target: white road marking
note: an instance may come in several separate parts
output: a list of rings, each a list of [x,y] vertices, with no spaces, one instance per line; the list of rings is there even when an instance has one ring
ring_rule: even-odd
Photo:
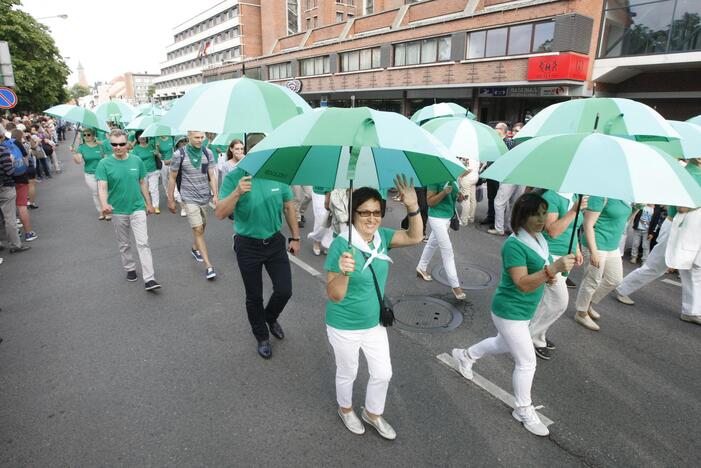
[[[288,254],[288,258],[295,264],[312,275],[316,277],[321,275],[321,273],[297,257],[289,253]]]
[[[515,409],[515,397],[498,386],[477,373],[473,371],[474,376],[472,382],[486,391],[510,407]],[[443,353],[437,356],[437,358],[442,363],[456,372],[462,377],[457,368],[457,364],[451,355]],[[551,426],[554,422],[540,413],[541,412],[536,412],[545,426]],[[544,407],[541,405],[536,407],[536,409],[540,409]]]
[[[674,280],[668,279],[663,279],[662,282],[669,284],[675,285],[681,287],[682,285],[682,283]]]

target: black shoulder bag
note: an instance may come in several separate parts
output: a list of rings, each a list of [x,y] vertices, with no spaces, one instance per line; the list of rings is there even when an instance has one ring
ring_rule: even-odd
[[[379,320],[381,325],[385,327],[392,326],[395,320],[395,318],[391,303],[384,298],[382,296],[377,278],[371,263],[368,266],[371,272],[378,300],[380,307],[380,315]],[[364,253],[363,256],[367,259],[370,257],[366,257]]]

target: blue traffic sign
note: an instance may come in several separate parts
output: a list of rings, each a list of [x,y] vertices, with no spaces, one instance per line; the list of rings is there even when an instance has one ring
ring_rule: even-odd
[[[18,100],[17,96],[13,90],[9,88],[4,87],[0,87],[0,109],[10,109],[16,106]]]

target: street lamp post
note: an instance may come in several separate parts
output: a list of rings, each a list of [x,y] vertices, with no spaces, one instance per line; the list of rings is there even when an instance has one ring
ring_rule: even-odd
[[[49,16],[46,17],[36,18],[36,20],[42,20],[56,18],[64,19],[64,20],[68,18],[68,15],[66,14],[61,14],[57,15]]]

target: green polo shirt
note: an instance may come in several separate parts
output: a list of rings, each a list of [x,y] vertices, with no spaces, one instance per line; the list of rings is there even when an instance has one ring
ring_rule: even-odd
[[[355,270],[351,273],[345,297],[339,302],[327,301],[326,310],[326,324],[334,328],[344,330],[360,330],[372,328],[378,325],[379,321],[380,307],[370,267],[363,269],[366,260],[362,252],[354,248],[348,249],[348,240],[337,236],[330,246],[324,268],[328,271],[340,273],[338,262],[342,254],[347,251],[352,251],[356,263]],[[384,297],[385,286],[389,271],[389,262],[375,258],[372,263],[381,293]],[[378,231],[382,240],[382,244],[388,252],[395,230],[380,227]],[[374,249],[374,245],[370,243],[370,247]]]
[[[139,144],[138,144],[132,149],[130,153],[140,158],[143,162],[148,174],[157,170],[153,146],[150,142],[145,148]]]
[[[161,155],[161,159],[165,161],[172,159],[173,154],[174,142],[172,137],[167,137],[165,140],[160,137],[156,137],[154,140],[158,146]]]
[[[264,179],[253,179],[251,191],[241,196],[236,205],[234,212],[234,226],[236,233],[242,236],[260,239],[266,239],[271,237],[279,231],[282,224],[283,210],[284,203],[294,199],[293,192],[289,186],[281,183]],[[240,179],[248,174],[242,169],[236,168],[224,178],[219,194],[220,199],[224,199],[236,189]]]
[[[101,143],[105,156],[109,156],[113,154],[113,149],[108,135],[106,132],[98,130],[96,133],[96,139]]]
[[[429,207],[428,213],[429,217],[448,219],[452,218],[455,213],[455,205],[458,194],[458,188],[456,182],[450,182],[453,188],[452,192],[444,197],[442,201],[437,205],[433,207]],[[437,193],[442,191],[446,185],[445,183],[443,184],[436,184],[427,186],[427,191]]]
[[[568,226],[557,238],[553,238],[544,230],[543,235],[548,243],[550,254],[559,256],[563,256],[569,254],[568,250],[574,224],[574,220]],[[542,196],[548,203],[548,213],[556,213],[559,219],[566,215],[569,210],[569,202],[555,191],[545,191]],[[584,216],[581,212],[578,217],[573,244],[573,253],[576,252],[576,248],[578,244],[578,234],[577,232],[583,221]],[[577,195],[572,195],[572,201],[577,204]]]
[[[499,317],[510,320],[531,320],[543,295],[544,285],[531,292],[522,292],[514,283],[508,270],[514,267],[526,267],[529,275],[535,273],[543,269],[545,265],[544,259],[529,247],[510,235],[504,243],[501,250],[503,266],[501,280],[492,301],[492,312]]]
[[[317,186],[313,186],[312,190],[313,192],[314,193],[318,195],[324,195],[331,190],[326,189],[323,187]]]
[[[594,226],[595,240],[599,251],[612,251],[616,250],[625,231],[628,218],[632,212],[632,208],[630,204],[621,200],[609,198],[590,196],[588,204],[587,211],[595,212],[599,212],[600,216]]]
[[[701,186],[701,167],[697,166],[696,164],[688,163],[685,168],[689,173],[696,181]],[[670,206],[668,212],[668,216],[672,218],[677,214],[677,206]]]
[[[76,152],[82,155],[84,163],[84,172],[87,174],[94,174],[98,164],[103,159],[104,150],[101,144],[99,144],[92,146],[83,143],[76,148]]]
[[[137,156],[129,155],[127,159],[123,160],[119,160],[112,156],[104,158],[98,163],[95,175],[97,180],[107,181],[108,187],[108,203],[112,205],[114,214],[130,215],[136,211],[145,210],[145,203],[141,191],[140,182],[146,175],[146,171],[143,163]]]

